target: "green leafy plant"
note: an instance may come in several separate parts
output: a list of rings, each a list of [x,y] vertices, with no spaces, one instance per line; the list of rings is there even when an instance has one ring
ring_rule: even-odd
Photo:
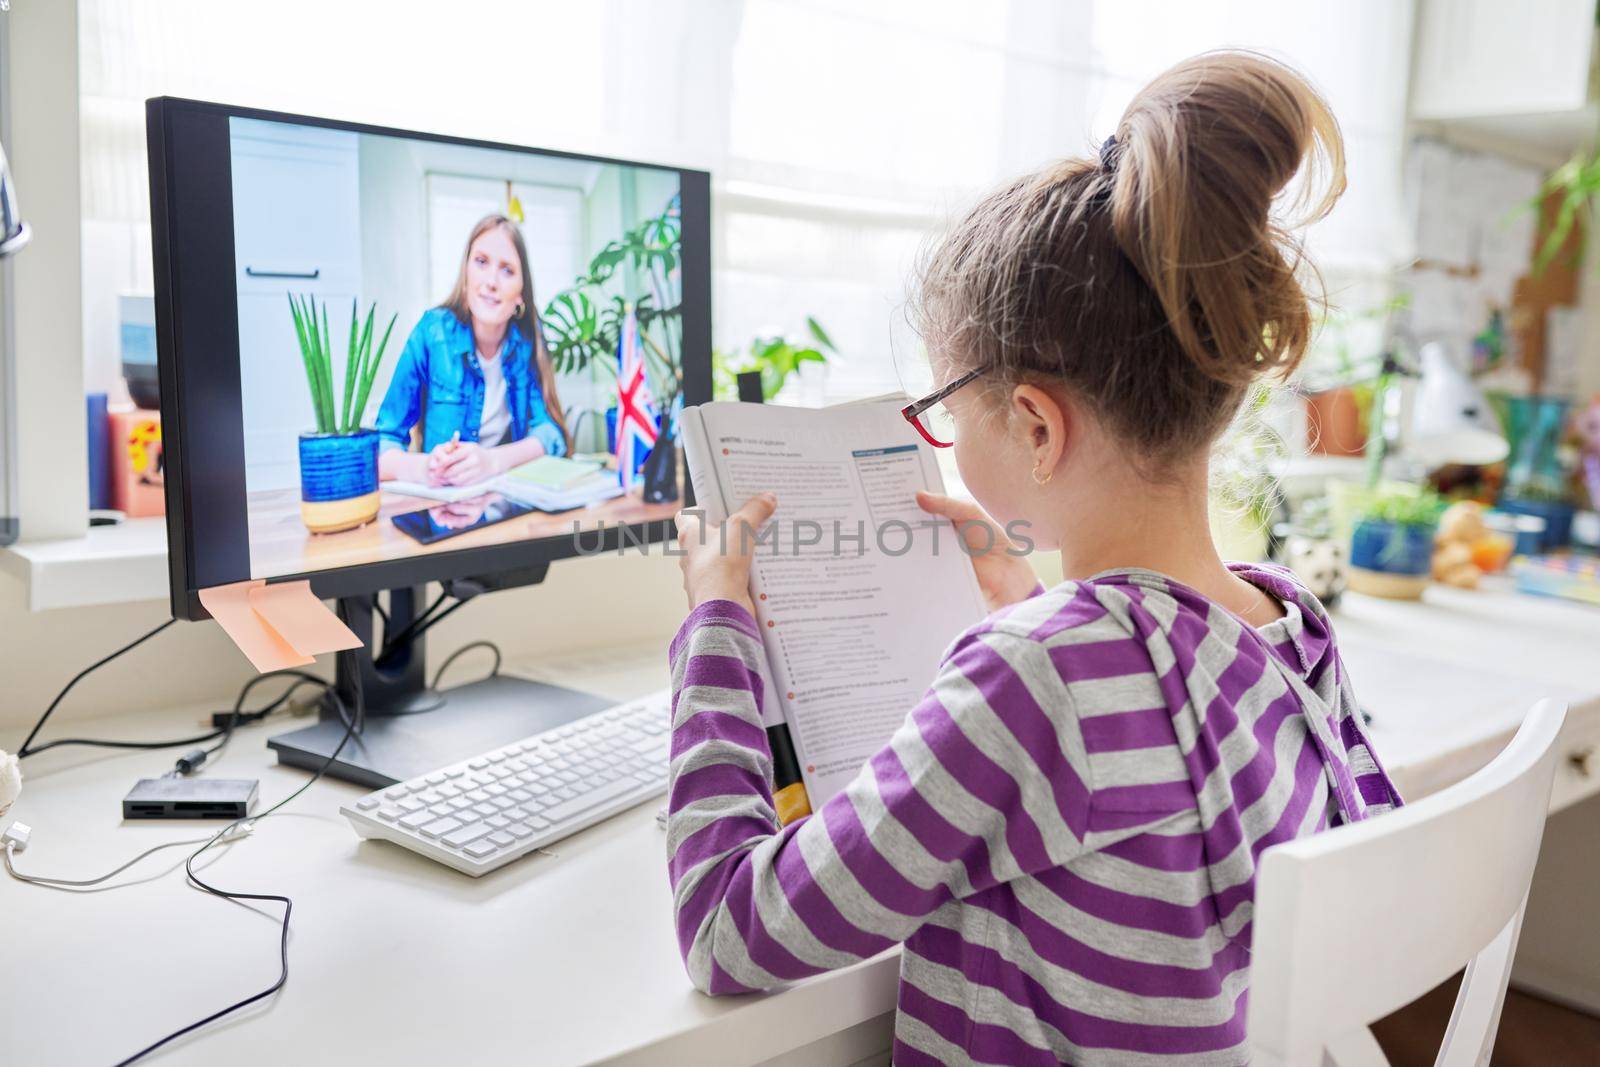
[[[1557,198],[1556,208],[1550,227],[1535,259],[1533,273],[1538,275],[1555,260],[1579,221],[1583,221],[1586,231],[1593,220],[1595,198],[1600,195],[1600,152],[1590,153],[1580,152],[1558,167],[1547,177],[1536,196],[1526,205],[1529,210],[1540,212],[1545,201],[1552,196]]]
[[[682,387],[680,358],[682,301],[679,267],[681,252],[681,223],[679,201],[675,196],[665,209],[602,247],[591,259],[584,273],[549,301],[544,312],[546,339],[554,368],[561,373],[581,373],[598,366],[616,376],[616,355],[625,319],[630,307],[636,318],[653,394],[666,410]],[[632,300],[608,287],[622,267],[630,267],[649,290]]]
[[[737,376],[742,373],[757,371],[761,374],[763,400],[770,400],[778,394],[791,374],[796,373],[803,363],[812,362],[826,364],[830,357],[838,356],[838,349],[827,332],[814,317],[808,316],[806,322],[808,338],[799,341],[782,335],[753,338],[745,350],[731,353],[719,350],[713,351],[713,397],[720,400],[737,399]]]
[[[1361,520],[1385,523],[1398,527],[1433,526],[1447,504],[1433,489],[1423,486],[1395,483],[1368,490],[1361,495],[1358,507],[1358,515]]]
[[[377,303],[370,306],[363,326],[359,324],[356,300],[352,300],[352,310],[346,354],[342,402],[336,398],[332,372],[333,354],[325,300],[319,308],[314,296],[288,294],[304,368],[310,389],[318,432],[326,434],[350,434],[357,431],[388,341],[398,316],[394,315],[375,349],[373,343],[373,330]]]

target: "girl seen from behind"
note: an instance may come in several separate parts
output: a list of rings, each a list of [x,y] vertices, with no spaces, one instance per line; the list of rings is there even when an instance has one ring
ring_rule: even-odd
[[[963,481],[982,507],[924,494],[921,505],[937,516],[1001,528],[1020,520],[1039,549],[1059,549],[1067,581],[1043,591],[1025,561],[997,550],[974,559],[992,614],[954,640],[924,699],[845,792],[787,828],[777,825],[759,706],[761,647],[748,595],[750,538],[679,522],[690,613],[671,646],[675,710],[667,845],[680,943],[693,982],[711,994],[763,989],[855,962],[903,942],[895,1063],[1244,1064],[1255,859],[1268,846],[1390,809],[1400,800],[1373,755],[1323,607],[1283,569],[1221,561],[1210,537],[1206,504],[1209,449],[1257,378],[1289,374],[1303,356],[1313,327],[1299,246],[1273,210],[1299,174],[1298,223],[1324,216],[1343,189],[1342,139],[1327,105],[1294,71],[1256,54],[1224,51],[1184,61],[1141,90],[1097,155],[1054,164],[991,192],[937,244],[922,272],[919,314],[939,388],[919,420],[929,439],[953,446]],[[729,523],[759,527],[783,502],[754,498]]]

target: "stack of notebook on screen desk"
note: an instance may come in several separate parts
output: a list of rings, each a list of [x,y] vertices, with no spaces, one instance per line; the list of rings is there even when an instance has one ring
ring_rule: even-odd
[[[620,495],[623,491],[614,472],[608,470],[597,460],[543,456],[483,482],[461,486],[438,485],[400,480],[384,482],[382,488],[388,492],[447,502],[457,502],[495,493],[543,511],[563,511],[586,506]]]

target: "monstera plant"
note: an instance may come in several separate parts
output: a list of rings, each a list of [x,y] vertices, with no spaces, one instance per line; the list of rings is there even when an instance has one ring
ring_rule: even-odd
[[[598,366],[616,375],[618,344],[629,307],[636,317],[652,393],[663,410],[670,410],[681,388],[681,278],[678,271],[681,255],[680,201],[675,196],[665,210],[604,245],[591,259],[584,274],[550,300],[544,312],[546,339],[553,365],[560,373],[581,373]],[[647,290],[631,301],[610,286],[620,269],[631,269]]]

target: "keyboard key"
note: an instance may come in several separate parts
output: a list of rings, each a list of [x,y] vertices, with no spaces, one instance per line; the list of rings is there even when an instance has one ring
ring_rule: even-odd
[[[437,772],[427,775],[424,780],[429,784],[437,786],[446,781],[446,775],[441,772]]]
[[[437,817],[442,817],[451,815],[456,809],[447,802],[442,802],[428,806],[427,810],[432,813]]]
[[[404,816],[398,820],[398,825],[407,829],[414,830],[436,818],[431,812],[423,809]]]
[[[359,800],[356,805],[357,809],[365,811],[370,810],[380,804],[381,798],[377,796],[368,796]]]
[[[486,802],[474,805],[471,810],[481,816],[486,817],[498,814],[500,809],[489,803]]]
[[[509,791],[506,795],[514,801],[519,803],[528,801],[532,799],[532,794],[524,789],[514,789]]]
[[[386,806],[381,808],[377,812],[378,818],[388,821],[394,821],[401,817],[405,813],[397,807],[391,806]]]
[[[447,817],[425,824],[419,828],[419,832],[422,836],[433,839],[461,828],[463,824],[460,820]]]
[[[526,808],[519,806],[515,806],[505,810],[503,814],[507,819],[516,821],[525,820],[531,814]]]
[[[471,770],[481,770],[489,766],[489,760],[480,757],[469,761],[467,765]]]
[[[544,817],[557,823],[594,808],[608,801],[635,791],[638,787],[637,782],[627,779],[620,780],[606,784],[581,796],[553,805],[545,810]]]
[[[482,822],[476,822],[447,833],[439,838],[443,843],[451,847],[461,848],[483,836],[491,832],[493,828]]]
[[[461,789],[453,783],[448,782],[438,788],[437,793],[441,798],[448,798],[461,795]]]
[[[413,796],[409,796],[400,799],[396,802],[396,806],[402,810],[409,813],[425,809],[427,805],[422,802],[418,797]]]
[[[393,801],[405,796],[409,793],[408,787],[403,784],[387,790],[383,795],[384,799]]]
[[[571,787],[567,786],[555,790],[553,795],[560,800],[569,801],[577,797],[579,793]]]
[[[480,789],[475,789],[465,794],[466,798],[475,803],[486,801],[489,797],[488,793]]]
[[[504,794],[508,791],[504,786],[496,784],[485,787],[484,792],[491,797],[496,797]]]
[[[520,822],[512,824],[506,828],[505,832],[509,834],[515,839],[521,840],[530,837],[534,832],[533,828],[523,823]]]
[[[511,834],[502,829],[488,835],[488,841],[498,846],[503,847],[514,844],[517,839]]]
[[[503,828],[509,825],[512,820],[505,815],[498,815],[487,818],[485,822],[492,827],[499,828]]]
[[[465,853],[474,858],[484,858],[498,851],[498,846],[484,841],[480,841],[467,845],[464,849]]]
[[[542,831],[550,828],[553,824],[548,819],[538,816],[536,816],[527,820],[527,825],[536,831]]]
[[[460,811],[472,808],[472,801],[466,797],[457,797],[452,799],[447,803],[453,811]]]
[[[514,802],[507,797],[502,796],[492,798],[488,803],[503,811],[515,806]]]

